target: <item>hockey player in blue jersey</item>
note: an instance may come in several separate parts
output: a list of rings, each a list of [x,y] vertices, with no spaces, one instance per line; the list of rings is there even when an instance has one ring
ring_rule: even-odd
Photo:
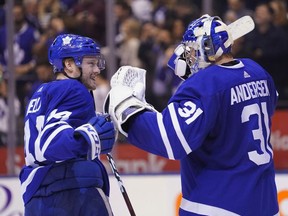
[[[109,112],[115,124],[120,132],[127,136],[130,143],[148,152],[174,160],[180,160],[181,170],[182,199],[179,211],[180,216],[200,215],[223,216],[270,216],[279,214],[272,148],[270,141],[270,134],[271,118],[274,112],[278,97],[272,78],[263,68],[251,59],[234,59],[231,53],[231,48],[233,43],[232,32],[218,17],[204,15],[200,18],[191,22],[183,36],[181,44],[176,48],[169,65],[173,68],[176,74],[184,80],[170,99],[167,106],[162,112],[158,112],[145,101],[145,82],[138,78],[144,73],[142,69],[128,66],[123,66],[112,76],[111,83],[112,88],[105,103],[105,110]]]
[[[113,216],[108,198],[109,194],[109,182],[106,170],[99,158],[100,154],[108,153],[112,149],[115,139],[115,130],[112,122],[104,115],[96,114],[93,99],[90,92],[96,88],[96,79],[101,70],[105,68],[105,62],[100,52],[99,46],[90,38],[71,34],[64,34],[57,37],[49,48],[49,61],[53,66],[56,80],[41,85],[33,95],[26,109],[25,122],[25,159],[26,165],[20,173],[20,177],[26,216],[61,216],[83,216],[87,215],[104,216]]]

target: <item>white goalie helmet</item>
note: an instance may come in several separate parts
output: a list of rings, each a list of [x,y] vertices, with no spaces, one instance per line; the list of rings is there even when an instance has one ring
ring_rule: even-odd
[[[206,14],[196,20],[191,22],[188,27],[183,36],[183,39],[180,45],[178,45],[168,63],[168,66],[173,69],[176,75],[183,79],[186,79],[197,72],[201,69],[205,68],[215,61],[219,57],[224,54],[231,52],[231,47],[233,43],[233,40],[231,35],[226,24],[222,22],[219,17],[212,17]]]

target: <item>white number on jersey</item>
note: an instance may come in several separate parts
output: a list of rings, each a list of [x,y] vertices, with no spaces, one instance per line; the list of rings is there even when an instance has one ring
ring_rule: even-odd
[[[268,152],[268,151],[272,154],[273,154],[272,149],[269,147],[268,142],[270,132],[268,118],[267,106],[266,102],[261,102],[261,107],[257,104],[256,103],[251,105],[245,106],[243,109],[241,117],[242,123],[248,122],[250,120],[250,116],[255,115],[257,115],[258,119],[258,128],[251,131],[253,136],[254,140],[259,140],[260,142],[260,147],[263,153],[259,154],[256,150],[248,152],[249,159],[258,165],[262,165],[270,162],[271,156]],[[266,137],[264,137],[263,130],[262,119],[262,115],[263,113],[264,121],[264,126],[267,133]]]
[[[185,107],[183,108],[178,108],[178,112],[180,116],[184,118],[188,118],[185,122],[189,125],[191,123],[199,116],[203,113],[203,110],[199,108],[196,109],[196,105],[192,102],[190,101],[188,101],[184,103]]]
[[[36,117],[37,139],[31,142],[33,142],[35,155],[31,154],[29,150],[30,138],[31,138],[30,129],[30,123],[28,119],[25,123],[24,131],[25,133],[24,141],[26,157],[25,155],[25,159],[26,165],[35,166],[35,162],[36,160],[35,158],[36,156],[38,161],[44,161],[45,159],[41,150],[40,145],[40,140],[42,135],[42,131],[44,126],[44,122],[45,116],[41,115]],[[57,114],[57,109],[56,109],[51,112],[51,113],[48,118],[47,121],[51,120],[53,118],[57,119],[60,121],[67,120],[71,114],[71,112],[66,111],[58,112]],[[48,128],[58,123],[52,123],[45,126]]]

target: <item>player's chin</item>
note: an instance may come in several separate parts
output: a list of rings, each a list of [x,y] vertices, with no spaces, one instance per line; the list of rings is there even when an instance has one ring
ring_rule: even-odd
[[[91,90],[95,90],[97,86],[95,82],[96,81],[90,81],[87,83],[86,84],[87,89]]]
[[[89,88],[92,90],[96,90],[97,86],[95,85],[94,85]]]

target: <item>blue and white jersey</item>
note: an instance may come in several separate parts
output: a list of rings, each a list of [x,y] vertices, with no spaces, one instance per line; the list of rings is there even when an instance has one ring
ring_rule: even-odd
[[[27,24],[25,24],[20,30],[19,32],[15,34],[13,47],[15,55],[14,63],[17,65],[26,64],[33,60],[33,55],[32,51],[33,47],[40,37],[40,32],[39,34],[38,30]],[[6,39],[7,30],[6,26],[3,26],[0,30],[0,63],[5,66],[7,65],[9,57],[8,54]]]
[[[55,81],[41,85],[31,98],[26,110],[25,121],[24,135],[25,147],[25,159],[26,165],[22,170],[20,176],[22,193],[25,204],[29,201],[38,188],[46,174],[53,164],[72,159],[84,157],[87,155],[88,145],[83,138],[75,139],[73,135],[75,128],[87,123],[91,118],[95,116],[95,112],[93,98],[83,84],[76,80],[69,79]]]
[[[128,133],[128,141],[138,147],[152,153],[171,159],[179,159],[181,164],[181,178],[183,199],[180,208],[180,215],[221,215],[270,216],[278,213],[277,193],[276,189],[272,147],[270,141],[270,135],[271,117],[274,112],[278,97],[272,78],[265,70],[253,61],[248,59],[242,59],[232,66],[212,65],[200,71],[186,80],[178,89],[174,96],[170,100],[168,106],[161,113],[145,112],[136,116],[131,122]]]

